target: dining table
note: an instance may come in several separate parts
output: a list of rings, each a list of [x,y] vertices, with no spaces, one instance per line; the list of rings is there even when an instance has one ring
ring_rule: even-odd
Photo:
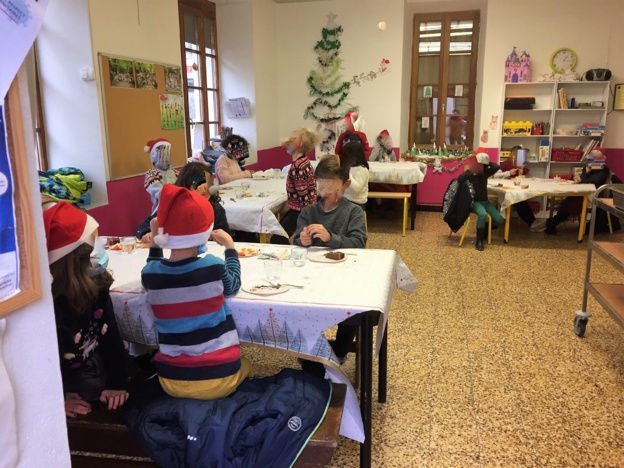
[[[417,280],[395,251],[368,249],[339,249],[345,256],[338,261],[327,257],[327,248],[306,248],[307,257],[303,262],[290,259],[292,247],[257,244],[237,244],[236,248],[247,256],[241,258],[241,289],[234,295],[226,297],[225,301],[235,321],[242,346],[258,346],[322,363],[330,380],[347,385],[347,395],[339,434],[360,442],[360,467],[371,467],[372,368],[373,354],[379,355],[379,401],[386,402],[387,322],[393,295],[397,289],[410,293],[416,289]],[[109,251],[109,266],[115,279],[110,291],[121,337],[138,348],[157,348],[158,342],[154,320],[140,276],[148,255],[148,249],[137,249],[129,254],[119,251]],[[359,399],[349,379],[345,374],[324,332],[346,320],[359,326],[360,348],[358,352],[360,385]],[[224,248],[212,242],[207,242],[207,253],[223,259]],[[275,266],[275,262],[280,262],[279,278],[267,279],[265,263]],[[376,348],[374,349],[373,326],[377,326]]]
[[[218,186],[213,190],[218,190],[221,201],[225,209],[228,222],[231,229],[259,234],[261,243],[265,243],[267,234],[273,234],[288,237],[279,220],[279,216],[288,210],[285,178],[272,177],[264,176],[260,178],[250,178],[240,179]],[[246,181],[250,186],[244,193],[242,198],[237,198],[236,193]]]
[[[585,231],[588,201],[597,189],[593,184],[582,184],[568,180],[532,178],[525,177],[517,180],[501,179],[488,179],[487,194],[497,196],[501,215],[505,218],[504,242],[508,244],[511,215],[511,208],[514,204],[534,198],[543,196],[550,197],[557,197],[578,196],[583,197],[583,203],[580,218],[578,237],[578,242],[582,242]]]

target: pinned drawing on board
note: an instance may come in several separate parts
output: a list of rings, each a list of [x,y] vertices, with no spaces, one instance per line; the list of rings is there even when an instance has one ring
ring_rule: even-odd
[[[125,60],[114,58],[109,58],[109,70],[111,87],[130,88],[136,88],[136,84],[134,72],[133,62],[129,60]]]
[[[164,66],[165,78],[166,92],[182,92],[182,84],[181,67],[174,67]]]
[[[182,95],[172,94],[159,94],[161,125],[161,129],[167,130],[184,129],[184,101]]]
[[[150,63],[134,62],[135,71],[137,84],[137,88],[144,89],[157,89],[157,82],[155,68],[154,64]]]

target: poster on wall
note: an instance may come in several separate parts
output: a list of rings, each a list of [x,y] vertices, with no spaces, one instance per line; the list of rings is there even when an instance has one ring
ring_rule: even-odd
[[[0,105],[0,301],[19,293],[19,257],[17,247],[16,217],[15,210],[13,179],[8,154],[5,129],[5,116]]]
[[[184,103],[182,95],[170,94],[159,94],[160,105],[161,129],[167,130],[184,129]]]
[[[111,83],[111,87],[130,88],[136,88],[136,84],[135,79],[133,65],[132,61],[113,58],[109,58],[109,70]]]
[[[42,22],[49,0],[0,0],[0,45],[0,64],[0,99],[4,99],[12,82],[32,45],[41,27]]]
[[[164,66],[165,74],[166,92],[182,92],[182,84],[181,67],[172,67]]]
[[[157,88],[157,82],[155,68],[154,64],[138,62],[134,62],[135,71],[137,84],[137,87],[141,89],[152,89],[152,90]]]

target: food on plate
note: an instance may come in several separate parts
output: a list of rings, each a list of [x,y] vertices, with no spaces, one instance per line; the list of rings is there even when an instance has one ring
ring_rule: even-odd
[[[122,247],[120,243],[118,243],[109,247],[109,250],[116,251],[121,251],[122,249]]]
[[[253,197],[253,194],[249,192],[245,192],[244,195],[244,197]]]
[[[281,284],[270,285],[268,284],[263,284],[261,285],[257,285],[250,289],[254,290],[252,291],[272,290],[278,290],[281,288]]]
[[[333,252],[329,252],[325,253],[324,257],[333,260],[342,260],[345,256],[345,254],[341,252],[335,251]]]
[[[505,186],[501,183],[497,184],[497,187],[503,187]]]
[[[247,257],[256,255],[260,252],[259,251],[258,249],[249,248],[245,247],[240,247],[236,249],[240,257]]]
[[[503,185],[502,188],[507,190],[512,188],[510,187],[512,186],[509,186]]]
[[[527,184],[521,185],[521,188],[524,189],[528,189],[529,187],[529,185]]]
[[[118,237],[107,237],[106,245],[107,247],[111,247],[120,243],[120,238]]]

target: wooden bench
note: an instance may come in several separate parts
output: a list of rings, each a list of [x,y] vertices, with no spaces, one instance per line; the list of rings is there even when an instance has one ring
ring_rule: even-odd
[[[123,420],[122,410],[111,411],[100,409],[93,411],[87,415],[67,420],[69,444],[73,468],[134,468],[155,467],[156,465],[140,448],[133,439]],[[294,466],[300,468],[324,467],[329,463],[338,444],[339,432],[347,387],[343,384],[332,384],[333,390],[329,408],[324,420],[302,452]]]
[[[402,236],[405,237],[408,218],[409,204],[409,200],[412,194],[408,192],[374,192],[368,191],[368,199],[403,199],[404,206],[403,209],[403,219]]]

